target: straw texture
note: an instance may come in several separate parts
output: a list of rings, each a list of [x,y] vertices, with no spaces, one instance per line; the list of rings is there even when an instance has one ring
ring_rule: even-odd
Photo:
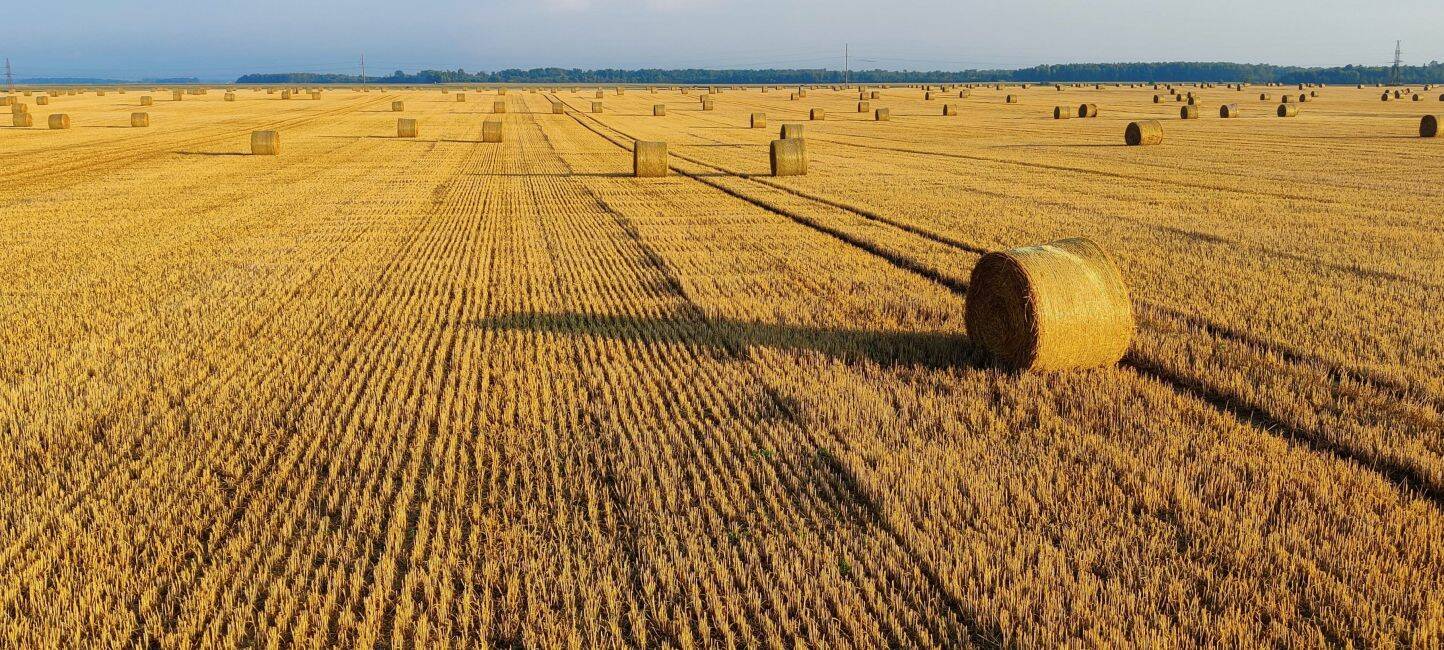
[[[773,176],[782,176],[805,175],[807,171],[807,161],[805,145],[805,140],[798,137],[779,139],[771,142],[770,151],[770,168]]]

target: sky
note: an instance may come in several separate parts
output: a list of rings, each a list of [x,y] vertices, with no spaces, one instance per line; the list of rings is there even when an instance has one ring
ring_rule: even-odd
[[[479,71],[553,66],[571,68],[842,68],[844,43],[850,45],[852,69],[958,70],[1025,67],[1046,63],[1141,61],[1222,61],[1317,66],[1390,63],[1395,39],[1402,40],[1406,64],[1444,60],[1444,0],[1202,0],[1094,0],[1087,2],[1040,0],[540,0],[525,2],[485,0],[253,0],[244,2],[180,1],[55,0],[7,3],[0,29],[0,55],[11,58],[17,77],[95,77],[130,79],[182,76],[223,81],[252,72],[357,72],[363,52],[369,74],[436,69]]]

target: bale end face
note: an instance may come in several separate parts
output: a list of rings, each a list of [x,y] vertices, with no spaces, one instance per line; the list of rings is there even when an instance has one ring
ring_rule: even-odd
[[[1096,118],[1098,115],[1098,108],[1096,104],[1090,103],[1080,104],[1077,110],[1078,117],[1083,118]]]
[[[1198,105],[1186,105],[1180,108],[1180,118],[1185,120],[1190,119],[1198,119],[1199,115]]]
[[[1239,108],[1237,104],[1226,104],[1220,107],[1220,118],[1235,118],[1239,116]]]
[[[1129,146],[1159,145],[1163,140],[1163,129],[1161,123],[1156,120],[1144,120],[1130,123],[1125,131],[1125,143]]]
[[[990,352],[999,365],[1016,370],[1050,371],[1098,367],[1116,364],[1128,350],[1135,326],[1130,298],[1121,274],[1111,258],[1091,240],[1078,238],[984,255],[971,273],[965,318],[969,339]]]
[[[942,114],[945,116],[953,116],[958,115],[959,111],[958,106],[953,104],[945,104],[942,109]]]
[[[665,177],[668,173],[668,154],[666,142],[648,141],[636,141],[634,145],[634,176],[639,178],[646,177]]]
[[[251,133],[250,143],[252,155],[279,155],[280,151],[280,144],[279,133],[275,131],[257,131]]]
[[[772,176],[784,176],[805,175],[807,171],[807,161],[805,145],[805,140],[798,138],[786,138],[772,141],[770,148],[770,163]]]
[[[870,102],[866,101],[858,101],[857,104],[857,113],[866,113],[871,111]]]
[[[69,129],[71,126],[71,121],[68,114],[53,114],[48,117],[48,127],[51,129]]]
[[[1276,113],[1278,117],[1293,117],[1298,115],[1299,111],[1299,107],[1295,104],[1280,104],[1277,109]]]
[[[483,136],[482,141],[488,143],[499,143],[503,141],[503,135],[502,122],[498,120],[488,120],[483,123]]]
[[[1436,115],[1425,115],[1421,120],[1419,133],[1420,137],[1429,138],[1433,138],[1438,137],[1440,117]]]
[[[417,120],[412,118],[399,118],[397,122],[397,137],[402,138],[414,138],[418,136],[419,130]]]

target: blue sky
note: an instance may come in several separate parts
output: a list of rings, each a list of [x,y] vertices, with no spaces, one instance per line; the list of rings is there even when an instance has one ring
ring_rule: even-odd
[[[1331,0],[1096,1],[860,0],[538,0],[531,2],[432,0],[260,0],[243,3],[166,0],[124,3],[113,0],[56,0],[8,3],[0,29],[0,55],[12,58],[18,76],[101,76],[119,79],[177,75],[226,80],[247,72],[355,72],[363,50],[372,73],[429,68],[487,70],[515,67],[774,67],[841,68],[843,43],[851,43],[854,68],[923,69],[1006,68],[1065,62],[1212,60],[1308,65],[1385,64],[1391,59],[1394,39],[1403,39],[1406,63],[1417,64],[1444,58],[1444,0],[1394,0],[1369,4]]]

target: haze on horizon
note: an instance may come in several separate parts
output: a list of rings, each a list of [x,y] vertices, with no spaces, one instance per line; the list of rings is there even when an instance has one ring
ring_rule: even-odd
[[[17,3],[7,9],[7,29],[0,30],[0,55],[12,59],[17,77],[102,77],[122,79],[185,76],[214,80],[261,72],[356,73],[364,51],[370,75],[425,69],[491,70],[556,66],[570,68],[841,68],[843,43],[851,44],[853,69],[953,70],[1025,67],[1045,63],[1144,61],[1221,61],[1316,66],[1389,64],[1395,39],[1403,40],[1405,62],[1413,66],[1444,58],[1444,46],[1435,33],[1444,22],[1444,2],[1401,0],[1371,6],[1340,0],[1186,3],[1112,0],[1078,3],[1049,0],[1015,0],[1006,4],[979,0],[906,0],[894,3],[854,0],[545,0],[530,2],[423,0],[401,3],[376,0],[258,1],[232,6],[165,0],[144,3],[97,0],[62,0],[52,3]]]

